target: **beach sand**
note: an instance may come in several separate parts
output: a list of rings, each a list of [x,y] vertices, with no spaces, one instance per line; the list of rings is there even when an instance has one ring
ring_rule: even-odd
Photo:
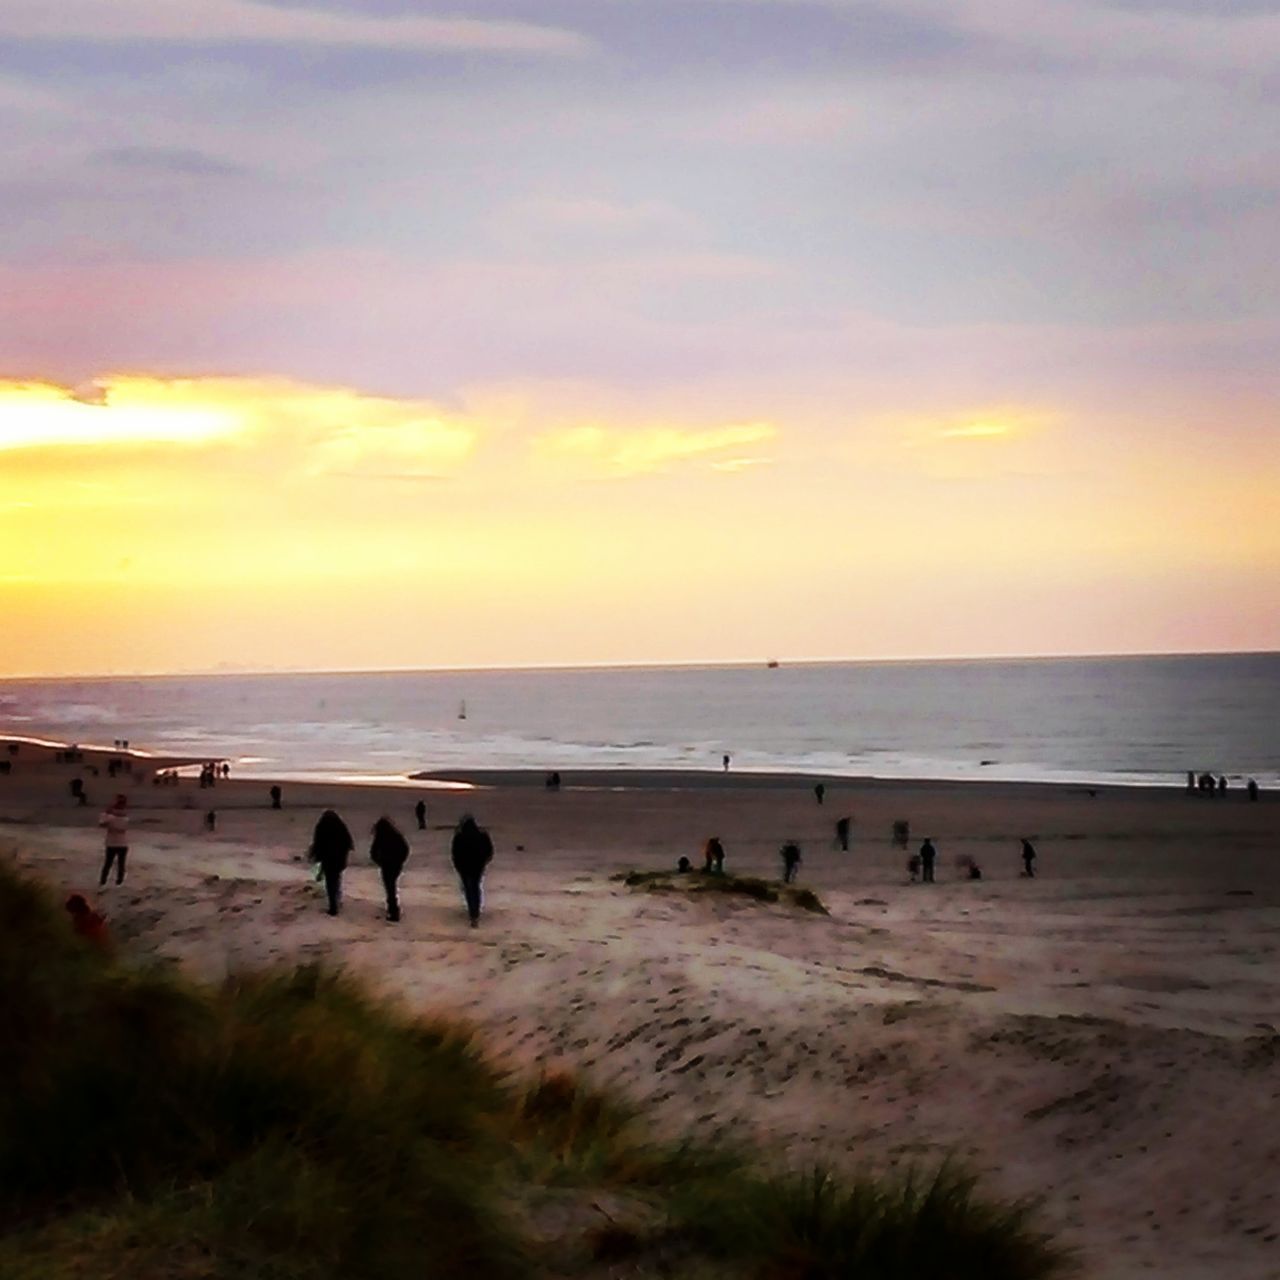
[[[86,776],[92,805],[75,808],[66,783],[81,771],[25,744],[0,782],[0,854],[30,867],[63,891],[85,892],[132,951],[173,957],[206,978],[276,961],[323,960],[350,966],[415,1006],[464,1013],[513,1064],[570,1065],[644,1103],[662,1130],[754,1140],[783,1162],[883,1166],[956,1154],[1006,1193],[1043,1195],[1047,1222],[1080,1248],[1090,1277],[1261,1280],[1280,1276],[1280,797],[1201,799],[1180,791],[830,780],[820,807],[807,780],[730,775],[566,774],[559,794],[527,775],[481,774],[473,791],[284,783],[284,810],[270,810],[265,780],[230,780],[210,791]],[[778,845],[794,838],[805,853],[799,881],[821,895],[828,917],[737,897],[630,890],[612,876],[629,868],[670,869],[714,833],[725,843],[728,871],[776,877]],[[340,809],[358,842],[341,917],[330,919],[303,857],[316,816],[327,805]],[[450,830],[461,812],[473,811],[497,845],[480,929],[469,930],[447,854]],[[414,844],[403,882],[404,921],[387,923],[376,870],[367,861],[368,829],[386,812]],[[131,850],[127,883],[98,890],[99,810],[118,788],[132,801]],[[911,852],[929,835],[939,848],[938,884],[911,884],[889,834],[895,818],[911,822]],[[1040,854],[1036,879],[1020,877],[1019,837],[1031,836]],[[852,815],[852,850],[834,847],[834,820]],[[982,881],[962,879],[960,856],[981,864]],[[426,799],[429,831],[417,832],[411,808]],[[208,807],[219,813],[216,834],[201,829]]]

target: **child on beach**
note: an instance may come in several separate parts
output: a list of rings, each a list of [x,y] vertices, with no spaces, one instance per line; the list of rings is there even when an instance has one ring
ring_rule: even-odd
[[[114,862],[116,869],[116,885],[123,884],[128,848],[128,836],[127,797],[119,793],[108,809],[100,816],[99,825],[105,829],[105,854],[100,876],[100,886],[105,886]]]

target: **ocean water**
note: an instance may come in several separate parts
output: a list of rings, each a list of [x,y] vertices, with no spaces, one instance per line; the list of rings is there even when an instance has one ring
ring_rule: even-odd
[[[424,769],[486,766],[571,770],[575,767],[719,769],[723,753],[731,753],[735,770],[814,772],[892,778],[1039,780],[1183,785],[1188,768],[1257,779],[1265,788],[1280,785],[1280,654],[928,662],[860,662],[767,666],[194,676],[0,681],[0,732],[100,744],[126,737],[135,748],[233,759],[238,774],[395,778]]]

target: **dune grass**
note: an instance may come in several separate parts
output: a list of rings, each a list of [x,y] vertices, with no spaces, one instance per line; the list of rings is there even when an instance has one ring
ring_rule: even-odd
[[[572,1274],[625,1256],[628,1274],[939,1280],[1042,1280],[1062,1270],[1063,1256],[1034,1226],[1029,1207],[983,1200],[959,1172],[897,1183],[763,1175],[745,1151],[655,1140],[642,1116],[620,1099],[563,1070],[515,1079],[484,1054],[468,1028],[450,1020],[412,1017],[348,977],[313,966],[237,977],[215,988],[194,983],[171,970],[111,961],[73,936],[59,904],[39,885],[0,863],[0,1275],[9,1280],[481,1280]],[[579,1206],[552,1242],[532,1230],[531,1204],[560,1194]],[[598,1207],[602,1197],[637,1212],[611,1216]]]
[[[618,876],[628,887],[660,892],[666,891],[692,894],[709,893],[742,896],[765,903],[787,903],[818,914],[828,915],[826,907],[816,893],[810,889],[758,877],[701,872],[633,871]]]

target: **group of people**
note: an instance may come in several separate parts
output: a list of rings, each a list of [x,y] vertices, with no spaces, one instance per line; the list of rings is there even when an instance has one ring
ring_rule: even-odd
[[[451,861],[459,878],[471,927],[477,928],[481,914],[483,876],[494,855],[493,843],[488,833],[468,813],[458,822],[451,841]],[[325,885],[329,915],[336,916],[340,911],[342,879],[355,845],[347,825],[333,809],[327,809],[321,815],[314,830],[309,855]],[[386,899],[388,921],[400,921],[399,880],[410,853],[410,844],[390,818],[382,816],[373,825],[369,859],[379,868]],[[415,810],[420,829],[425,829],[425,805],[421,800]]]
[[[1205,771],[1198,774],[1189,770],[1187,774],[1187,793],[1212,798],[1216,796],[1225,797],[1229,787],[1229,782],[1225,773],[1215,777],[1211,772]],[[1246,784],[1246,790],[1249,800],[1255,802],[1259,799],[1259,787],[1256,779],[1250,777]]]
[[[931,838],[926,838],[917,854],[912,855],[907,862],[908,875],[912,882],[934,883],[937,857],[937,850]],[[1023,863],[1023,877],[1035,878],[1035,864],[1038,856],[1035,847],[1029,839],[1023,837],[1020,841],[1020,856]],[[958,864],[968,880],[979,880],[983,878],[982,868],[972,856],[965,855],[958,859]]]
[[[725,850],[719,837],[713,836],[705,842],[703,850],[703,862],[702,873],[711,875],[724,875]],[[785,883],[793,883],[802,859],[800,848],[795,842],[787,842],[780,847],[779,854],[783,863],[783,878]],[[677,862],[677,871],[682,874],[692,871],[692,864],[687,856],[681,856]]]

